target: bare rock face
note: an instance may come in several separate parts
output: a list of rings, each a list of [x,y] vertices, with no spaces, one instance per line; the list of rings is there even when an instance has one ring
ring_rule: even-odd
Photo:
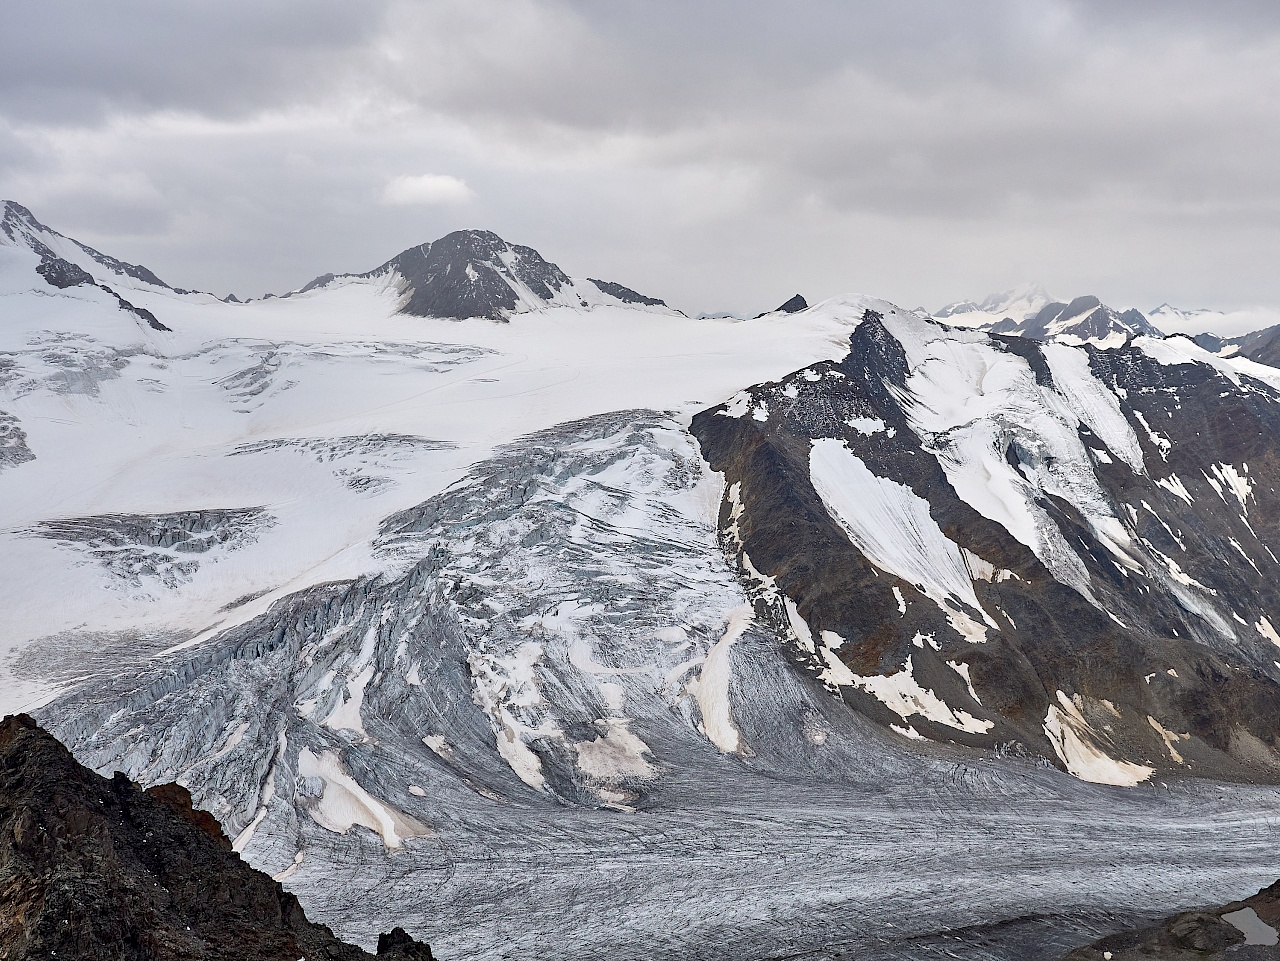
[[[1064,961],[1230,961],[1257,961],[1280,958],[1280,934],[1276,931],[1280,920],[1280,880],[1249,898],[1211,909],[1181,913],[1140,929],[1113,934],[1067,955]]]
[[[1274,470],[1280,465],[1280,395],[1268,384],[1173,358],[1164,340],[1102,351],[954,330],[890,309],[868,311],[841,363],[823,362],[695,416],[692,429],[712,467],[726,476],[720,535],[763,613],[793,637],[793,657],[859,711],[905,735],[1038,754],[1089,780],[1132,785],[1164,772],[1269,782],[1280,777],[1276,722],[1280,714],[1280,636],[1270,621],[1280,601]]]
[[[175,961],[250,958],[263,961],[357,961],[371,955],[336,939],[328,928],[308,921],[295,898],[277,883],[243,863],[211,815],[192,808],[190,794],[178,784],[158,785],[145,792],[121,773],[108,780],[79,765],[59,742],[23,714],[0,721],[0,955],[11,961],[56,958],[113,961]],[[378,957],[403,961],[430,961],[430,949],[398,929],[380,939]]]
[[[649,297],[620,284],[603,280],[575,280],[531,247],[509,243],[489,230],[457,230],[435,241],[408,248],[374,270],[361,274],[323,274],[285,297],[304,294],[342,280],[392,279],[400,295],[399,313],[413,316],[458,319],[484,318],[505,323],[515,314],[548,306],[588,307],[598,305],[625,305],[674,312],[660,299]]]

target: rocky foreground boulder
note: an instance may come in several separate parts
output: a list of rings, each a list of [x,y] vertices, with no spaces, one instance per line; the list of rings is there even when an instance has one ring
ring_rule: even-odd
[[[327,927],[308,921],[297,901],[274,880],[243,863],[213,816],[192,808],[190,794],[178,784],[160,784],[144,791],[121,773],[107,780],[77,763],[67,749],[24,714],[0,721],[0,956],[11,961],[60,958],[81,961],[232,961],[356,961],[373,957],[360,948],[338,940]],[[386,961],[432,961],[430,949],[398,929],[381,937],[377,957]]]
[[[1260,961],[1280,957],[1280,880],[1252,897],[1217,908],[1181,913],[1144,928],[1111,935],[1067,955],[1064,961]]]

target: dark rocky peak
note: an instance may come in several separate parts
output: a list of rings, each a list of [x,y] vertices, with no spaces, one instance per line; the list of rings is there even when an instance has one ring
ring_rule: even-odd
[[[1235,354],[1266,365],[1280,367],[1280,326],[1273,326],[1228,339],[1218,339],[1217,352],[1232,346],[1236,347]],[[1213,335],[1204,334],[1195,338],[1198,343],[1212,350],[1202,338],[1209,338]]]
[[[88,961],[205,961],[253,958],[257,961],[295,961],[299,958],[358,961],[372,956],[337,939],[327,927],[308,921],[296,899],[273,880],[242,862],[213,816],[192,807],[190,794],[177,784],[159,785],[144,791],[119,772],[110,781],[81,766],[59,742],[23,714],[0,721],[0,950],[0,956],[13,961],[60,958]],[[380,939],[378,957],[392,961],[431,961],[430,949],[398,929]]]
[[[576,281],[531,247],[509,243],[492,231],[471,229],[455,231],[435,241],[408,248],[374,270],[361,274],[323,274],[299,289],[282,296],[289,297],[324,288],[337,281],[390,277],[396,280],[403,298],[398,312],[417,316],[456,319],[483,318],[505,322],[514,314],[549,306],[589,307],[599,305],[624,305],[673,311],[660,299],[648,297],[618,283],[601,280]]]
[[[796,313],[807,309],[809,305],[803,296],[799,294],[795,295],[776,308],[772,311],[767,311],[756,316],[763,317],[770,313]]]
[[[479,317],[502,321],[522,306],[529,307],[528,299],[551,303],[564,288],[572,287],[572,281],[558,266],[545,260],[537,251],[529,247],[509,244],[493,232],[481,230],[461,230],[449,234],[436,241],[405,250],[372,274],[396,270],[401,278],[405,299],[400,312],[413,315],[463,319]]]
[[[41,257],[42,265],[50,261],[59,261],[97,280],[110,280],[114,277],[127,277],[140,282],[179,293],[191,293],[184,290],[172,288],[146,267],[121,261],[47,227],[35,218],[29,209],[13,201],[2,201],[0,205],[0,232],[11,246],[25,247]],[[63,277],[73,272],[60,267],[54,270]],[[86,257],[101,270],[96,271],[82,261]],[[81,261],[78,266],[73,260]]]

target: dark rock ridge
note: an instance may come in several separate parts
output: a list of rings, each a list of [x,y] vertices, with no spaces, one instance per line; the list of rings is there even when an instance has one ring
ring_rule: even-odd
[[[1181,913],[1141,929],[1114,934],[1067,954],[1064,961],[1240,961],[1280,959],[1277,929],[1280,924],[1280,881],[1250,897],[1216,908]]]
[[[802,311],[808,308],[808,303],[802,295],[796,294],[774,310],[758,315],[762,317],[769,313],[794,313]]]
[[[41,256],[43,261],[60,259],[42,238],[56,238],[77,247],[107,271],[179,293],[191,292],[171,287],[146,267],[121,261],[47,227],[35,218],[31,211],[13,201],[4,201],[0,206],[0,230],[13,244],[26,247]],[[50,279],[50,283],[56,286],[69,286]],[[66,264],[76,270],[82,269]]]
[[[1274,326],[1247,334],[1237,339],[1240,348],[1238,354],[1261,363],[1273,366],[1280,366],[1280,326]]]
[[[1280,366],[1280,324],[1248,333],[1237,337],[1225,338],[1209,333],[1202,333],[1192,338],[1196,343],[1205,349],[1215,353],[1223,353],[1229,356],[1241,356],[1269,366]]]
[[[1207,364],[1161,364],[1138,348],[1075,348],[955,330],[894,311],[892,318],[868,310],[843,361],[817,364],[696,416],[691,427],[712,467],[726,476],[720,524],[725,546],[754,592],[758,614],[793,636],[792,656],[867,716],[914,736],[1035,753],[1090,779],[1129,783],[1163,772],[1280,781],[1280,641],[1270,620],[1280,607],[1280,484],[1280,392],[1256,380],[1229,377]],[[837,480],[854,494],[850,521],[823,499],[821,468],[846,470]],[[992,490],[1019,502],[1035,529],[993,519],[1004,507],[975,508]],[[957,571],[949,587],[936,580],[947,555]],[[1061,414],[1095,405],[1114,404],[1111,414]]]
[[[503,321],[515,313],[547,304],[587,307],[595,303],[615,303],[651,307],[667,307],[663,301],[642,295],[622,285],[606,281],[575,281],[531,247],[510,244],[491,231],[461,230],[404,251],[377,268],[364,274],[323,274],[287,297],[324,287],[338,279],[367,279],[391,276],[397,279],[403,298],[398,312],[415,316],[461,319],[482,318]]]
[[[328,928],[308,921],[296,899],[270,878],[244,865],[213,816],[192,808],[190,794],[177,784],[159,785],[145,791],[118,772],[110,781],[77,764],[68,751],[24,714],[0,721],[0,955],[11,961],[57,958],[112,961],[242,961],[356,961],[372,955],[336,939]],[[399,961],[431,961],[430,949],[398,929],[380,939],[377,957]]]
[[[1100,340],[1117,333],[1126,336],[1165,336],[1139,311],[1134,308],[1118,312],[1103,304],[1095,296],[1081,296],[1067,304],[1050,303],[1032,317],[1022,320],[1007,318],[984,328],[992,333],[1016,335],[1039,340],[1074,337],[1084,341]]]
[[[42,238],[57,238],[79,248],[108,271],[179,293],[190,292],[171,288],[146,268],[117,260],[48,228],[35,219],[29,210],[11,201],[6,201],[0,208],[0,231],[14,245],[27,247],[42,258],[36,270],[49,285],[61,290],[76,286],[92,286],[100,288],[114,298],[120,308],[132,314],[154,330],[168,332],[170,328],[161,323],[150,310],[138,307],[124,298],[107,284],[97,281],[89,271],[58,256]]]
[[[603,292],[624,303],[648,306],[667,306],[663,300],[645,296],[620,284],[597,279],[588,280]]]

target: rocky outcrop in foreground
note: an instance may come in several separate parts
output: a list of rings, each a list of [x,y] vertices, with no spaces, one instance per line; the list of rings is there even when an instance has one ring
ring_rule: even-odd
[[[1280,880],[1252,897],[1214,909],[1181,913],[1146,928],[1111,935],[1089,946],[1078,949],[1067,955],[1064,961],[1257,961],[1280,958]]]
[[[327,927],[308,921],[296,899],[273,880],[243,864],[213,816],[192,808],[189,792],[174,783],[143,790],[119,772],[110,781],[79,765],[62,745],[24,714],[0,721],[0,957],[14,961],[54,958],[123,961],[232,961],[356,961],[372,957],[360,948],[338,941]],[[398,929],[381,937],[377,957],[389,961],[431,961],[431,950]]]

